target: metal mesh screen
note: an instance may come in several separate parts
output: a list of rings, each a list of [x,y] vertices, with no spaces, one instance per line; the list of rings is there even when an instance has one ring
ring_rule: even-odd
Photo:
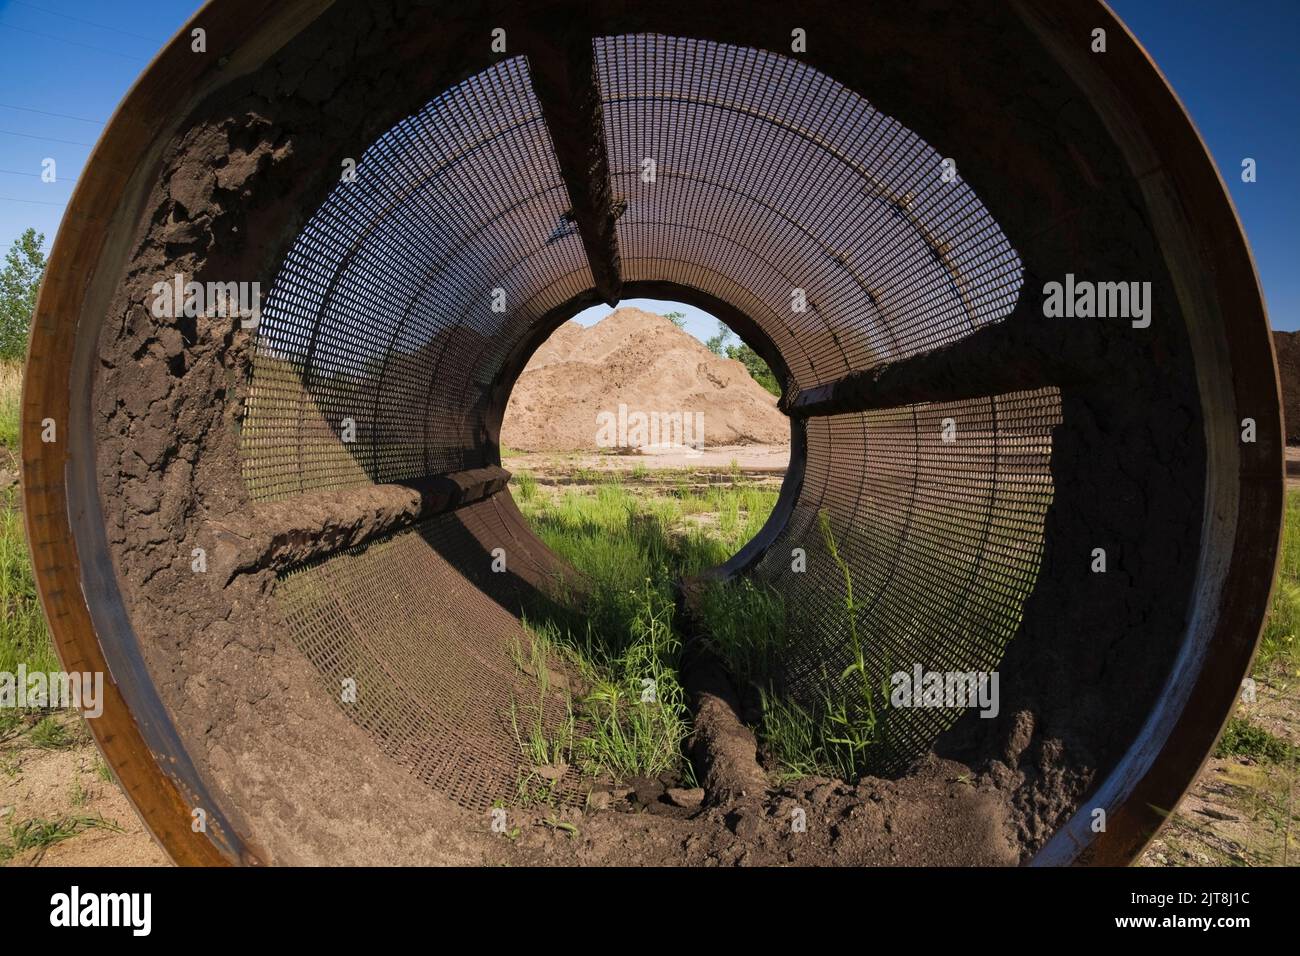
[[[1009,314],[1022,284],[1019,258],[987,211],[961,180],[945,181],[941,153],[828,77],[782,56],[699,41],[640,35],[598,39],[594,47],[614,193],[627,202],[617,229],[624,280],[675,283],[709,293],[759,322],[803,388],[949,343]],[[524,61],[516,57],[463,82],[384,135],[360,160],[355,181],[342,181],[296,240],[263,310],[243,439],[244,475],[253,498],[264,500],[477,467],[492,453],[483,428],[486,397],[517,346],[542,316],[594,284],[580,238],[565,217],[570,202]],[[791,693],[808,701],[835,683],[849,654],[842,613],[846,582],[826,551],[818,516],[825,514],[854,584],[873,680],[916,663],[933,670],[992,670],[1013,634],[1041,557],[1044,514],[1051,500],[1051,430],[1060,420],[1059,394],[1043,391],[813,418],[807,424],[807,472],[788,524],[753,573],[785,594],[791,617],[815,624],[786,648],[783,677]],[[499,496],[284,575],[277,592],[292,634],[334,694],[345,679],[358,682],[350,714],[420,779],[473,808],[514,793],[527,768],[506,714],[529,694],[509,650],[528,640],[517,614],[563,570],[529,530],[508,496]],[[955,717],[952,711],[919,709],[889,723],[891,753],[898,764],[923,750]],[[510,555],[510,575],[488,574],[491,549],[502,545]],[[795,546],[809,553],[808,574],[789,571]],[[543,707],[548,728],[563,718],[552,700]]]
[[[632,280],[666,280],[707,291],[757,320],[784,356],[799,388],[822,384],[854,370],[927,351],[1008,315],[1021,286],[1021,262],[996,223],[961,178],[945,182],[941,153],[836,81],[794,60],[757,50],[653,34],[597,39],[595,49],[606,118],[606,136],[614,188],[629,204],[617,227],[625,278]],[[795,289],[803,290],[806,309],[795,311]]]
[[[556,570],[546,554],[534,554],[494,501],[490,500],[435,518],[380,541],[289,572],[278,583],[277,598],[296,643],[321,673],[323,685],[356,723],[375,736],[383,751],[421,780],[465,806],[482,810],[543,780],[521,752],[534,721],[539,719],[550,739],[568,717],[562,695],[540,689],[537,675],[526,672],[532,657],[529,634],[519,626],[518,610],[528,593]],[[556,786],[560,800],[579,800],[577,773],[570,768]],[[490,572],[490,549],[509,544],[510,574]],[[351,687],[356,699],[344,696]]]
[[[757,567],[756,576],[783,592],[793,620],[809,623],[806,635],[796,632],[784,655],[785,680],[792,695],[814,705],[824,689],[838,687],[843,669],[851,661],[845,600],[848,583],[829,553],[818,515],[826,513],[832,537],[848,568],[858,612],[858,624],[873,687],[885,684],[890,674],[920,666],[927,672],[993,671],[1020,622],[1023,603],[1035,581],[1042,553],[1044,518],[1053,496],[1051,469],[1052,429],[1061,422],[1059,391],[1047,389],[951,403],[929,404],[811,419],[807,425],[808,469],[790,523]],[[887,765],[900,765],[925,750],[959,715],[960,710],[919,708],[900,712],[889,721]],[[805,549],[807,572],[792,571],[793,548]]]
[[[341,488],[481,466],[482,397],[521,334],[543,314],[592,285],[579,238],[556,230],[569,203],[523,59],[515,57],[456,86],[386,133],[358,161],[354,181],[341,181],[298,237],[267,297],[258,331],[255,365],[243,434],[244,477],[255,499],[277,499],[312,489]]]

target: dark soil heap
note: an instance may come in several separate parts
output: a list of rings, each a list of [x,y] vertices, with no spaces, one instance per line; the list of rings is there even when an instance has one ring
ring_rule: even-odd
[[[1300,444],[1300,332],[1273,331],[1282,394],[1286,440],[1287,444]]]

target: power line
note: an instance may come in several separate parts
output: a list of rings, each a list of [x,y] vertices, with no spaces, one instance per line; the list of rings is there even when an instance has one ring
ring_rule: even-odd
[[[0,29],[6,29],[30,34],[87,49],[97,52],[130,60],[139,63],[148,62],[145,58],[99,47],[64,38],[54,34],[50,34],[15,26],[5,23],[0,23]]]
[[[41,178],[42,174],[26,171],[4,169],[0,169],[0,174],[7,174],[18,175]],[[75,182],[75,179],[65,180],[60,178],[57,182]]]
[[[52,206],[65,207],[66,203],[51,202],[18,198],[5,196],[0,196],[0,201],[4,201]]]
[[[56,112],[47,111],[4,103],[0,103],[0,108],[16,110],[84,122],[101,126],[105,123],[102,121]]]
[[[45,14],[89,25],[101,29],[143,40],[160,45],[166,41],[98,23],[79,17],[46,9],[24,0],[9,0],[14,4],[27,7]]]
[[[47,141],[93,148],[93,144],[56,138],[23,133],[14,131],[0,129],[0,134],[16,136],[23,138]]]

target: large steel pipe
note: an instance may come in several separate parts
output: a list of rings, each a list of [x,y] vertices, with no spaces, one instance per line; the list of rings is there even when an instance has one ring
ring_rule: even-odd
[[[42,600],[65,668],[106,672],[109,701],[92,732],[151,831],[178,864],[465,859],[426,824],[431,814],[481,813],[513,790],[520,757],[499,716],[522,678],[508,660],[522,608],[563,570],[503,492],[497,436],[511,383],[544,336],[586,304],[649,293],[697,303],[728,320],[778,371],[795,438],[791,472],[769,526],[722,570],[776,587],[802,618],[819,621],[843,603],[845,577],[827,559],[821,527],[829,521],[857,591],[871,669],[997,670],[1002,694],[996,718],[908,711],[892,741],[891,775],[931,750],[1001,781],[1015,810],[1022,860],[1122,864],[1137,855],[1205,761],[1247,674],[1272,585],[1282,517],[1282,429],[1272,343],[1251,256],[1226,191],[1194,127],[1147,54],[1101,2],[869,2],[451,3],[212,0],[152,63],[115,114],[76,185],[38,301],[23,400],[23,502]],[[790,646],[786,682],[796,698],[845,665],[844,640]],[[264,294],[257,323],[222,306],[255,283]],[[510,556],[508,575],[488,570],[497,548]],[[799,548],[813,572],[791,572]],[[349,679],[363,692],[340,704]]]

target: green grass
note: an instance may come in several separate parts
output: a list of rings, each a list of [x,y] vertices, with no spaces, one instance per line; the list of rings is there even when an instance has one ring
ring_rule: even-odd
[[[581,573],[589,596],[579,611],[569,611],[559,605],[536,608],[525,621],[535,642],[547,647],[572,666],[587,687],[574,706],[579,732],[572,744],[572,756],[584,773],[621,779],[685,771],[681,745],[689,731],[685,701],[676,670],[681,647],[673,619],[673,549],[658,514],[617,483],[604,482],[588,493],[569,492],[551,502],[532,500],[520,503],[542,539]],[[532,729],[517,735],[531,748],[541,751]]]
[[[763,524],[774,505],[777,493],[742,486],[684,494],[631,492],[618,474],[591,472],[595,485],[550,496],[520,496],[520,506],[541,538],[580,573],[586,597],[577,612],[564,609],[561,602],[532,610],[525,621],[535,642],[550,649],[580,675],[586,689],[573,704],[576,728],[570,755],[583,773],[620,779],[672,772],[691,778],[681,747],[691,728],[679,673],[682,643],[674,600],[677,579],[723,562]],[[542,742],[532,720],[522,720],[516,707],[517,738],[525,755],[541,755]],[[702,525],[696,517],[717,513],[717,522]]]
[[[1285,685],[1300,677],[1300,611],[1300,491],[1289,491],[1286,496],[1285,525],[1281,548],[1278,578],[1270,611],[1264,626],[1254,669],[1255,677],[1266,680],[1278,680]]]
[[[844,587],[840,606],[826,619],[789,621],[780,594],[745,581],[710,586],[701,596],[698,608],[706,639],[742,687],[757,687],[763,712],[757,729],[761,745],[781,778],[795,778],[815,774],[853,779],[871,771],[885,743],[886,695],[868,669],[860,626],[861,609],[855,599],[851,569],[841,555],[827,512],[818,515],[818,525],[825,551],[841,576]],[[826,646],[828,661],[847,650],[848,663],[838,674],[823,670],[815,691],[803,693],[804,704],[792,698],[779,685],[784,648],[810,640]]]
[[[22,379],[22,367],[20,363],[3,360],[0,364],[0,444],[11,450],[16,461],[18,454],[20,427],[20,414]]]
[[[89,829],[103,829],[115,832],[123,832],[120,826],[99,816],[94,817],[81,815],[62,817],[56,820],[33,818],[10,825],[8,842],[0,841],[0,863],[4,863],[21,853],[32,849],[47,848]]]
[[[13,492],[11,488],[8,500],[0,500],[0,671],[16,672],[19,664],[26,664],[28,671],[51,671],[59,669],[39,602],[23,529],[21,514],[11,507]]]
[[[14,486],[0,493],[0,671],[15,672],[20,664],[25,664],[29,671],[51,671],[59,669],[38,599],[18,501],[18,487]],[[0,447],[0,464],[16,470],[18,459],[19,406],[21,393],[21,365],[3,362],[0,366]]]
[[[518,501],[525,503],[532,501],[536,497],[538,485],[536,477],[530,471],[522,470],[511,475],[511,483],[514,487],[513,492]]]
[[[703,589],[698,600],[697,611],[706,629],[704,641],[727,665],[734,680],[742,687],[753,685],[761,689],[780,668],[780,656],[786,640],[785,605],[780,595],[773,590],[758,587],[747,579],[731,584],[713,584]]]
[[[81,742],[78,736],[68,730],[66,725],[52,714],[41,718],[31,729],[28,733],[28,738],[31,744],[38,748],[48,750],[60,750],[69,748]]]
[[[1214,755],[1218,757],[1241,756],[1268,763],[1285,763],[1295,758],[1296,750],[1285,741],[1245,718],[1235,716],[1230,719]]]
[[[580,673],[589,688],[575,706],[579,731],[571,753],[583,772],[620,778],[686,770],[680,746],[691,728],[679,676],[681,639],[674,601],[674,582],[722,563],[759,531],[775,504],[777,492],[752,486],[735,469],[730,482],[695,491],[681,486],[640,487],[634,492],[604,473],[596,486],[521,500],[521,507],[540,537],[582,575],[588,597],[579,619],[554,608],[530,615],[527,622],[537,642],[553,649]],[[698,607],[707,642],[742,685],[756,687],[763,705],[758,731],[764,750],[783,777],[820,773],[856,777],[868,770],[884,736],[884,697],[867,667],[852,579],[826,516],[821,517],[822,540],[844,581],[845,600],[830,620],[799,622],[801,639],[807,630],[825,631],[823,642],[848,648],[847,666],[824,675],[814,703],[805,707],[789,699],[775,684],[784,647],[793,640],[780,596],[747,582],[708,585],[701,592]],[[527,720],[512,707],[512,722],[523,753],[536,763],[550,753],[537,717]],[[641,699],[647,685],[654,688],[654,700]]]

